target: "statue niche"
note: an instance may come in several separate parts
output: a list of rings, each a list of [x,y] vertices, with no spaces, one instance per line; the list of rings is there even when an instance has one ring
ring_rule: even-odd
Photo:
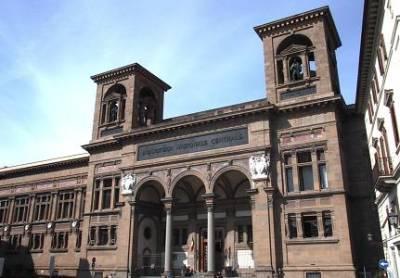
[[[139,126],[148,126],[154,124],[157,120],[157,107],[158,107],[156,98],[155,98],[154,94],[150,89],[146,88],[145,88],[140,91],[138,105],[138,120]]]

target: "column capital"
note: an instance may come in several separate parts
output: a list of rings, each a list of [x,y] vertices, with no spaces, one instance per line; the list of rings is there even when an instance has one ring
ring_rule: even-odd
[[[215,204],[215,194],[213,193],[205,193],[207,194],[203,194],[202,196],[206,203],[206,206],[209,208],[214,206]]]
[[[166,210],[171,210],[173,205],[173,198],[171,197],[166,197],[168,198],[164,198],[160,200],[163,203]]]
[[[133,207],[136,206],[137,202],[136,200],[131,200],[127,202],[129,203],[128,204]]]

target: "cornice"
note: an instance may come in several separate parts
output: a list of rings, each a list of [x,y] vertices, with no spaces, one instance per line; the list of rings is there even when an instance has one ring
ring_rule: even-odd
[[[54,169],[65,168],[72,166],[83,164],[88,165],[89,159],[89,155],[85,154],[78,157],[64,160],[51,162],[50,159],[47,164],[45,160],[43,163],[35,165],[34,163],[1,169],[0,175],[0,179],[8,178],[11,177],[22,174],[29,174],[52,170]]]
[[[140,137],[155,134],[163,133],[190,127],[209,124],[215,122],[223,121],[225,120],[243,117],[251,115],[260,113],[264,113],[268,111],[273,109],[272,105],[265,106],[254,108],[243,111],[237,112],[233,112],[220,115],[212,116],[203,119],[195,120],[191,120],[183,122],[177,122],[179,123],[151,127],[149,128],[145,128],[137,129],[131,132],[115,136],[115,138],[124,140],[129,138],[136,137]]]
[[[98,74],[94,75],[90,77],[93,81],[99,84],[100,83],[104,83],[111,80],[115,80],[117,78],[124,77],[138,72],[142,74],[147,78],[158,84],[164,91],[171,89],[171,86],[159,78],[155,75],[139,64],[138,63],[134,63],[108,71]]]
[[[339,36],[334,22],[330,11],[328,6],[324,6],[319,8],[308,11],[298,14],[281,19],[267,23],[254,27],[254,29],[258,36],[262,39],[265,35],[269,35],[274,32],[278,31],[285,28],[292,28],[298,25],[301,25],[319,18],[326,18],[328,26],[332,32],[335,40],[336,48],[341,46],[341,41]]]
[[[118,140],[114,138],[105,140],[98,141],[94,141],[87,144],[80,146],[91,154],[91,150],[92,151],[104,148],[109,148],[107,147],[118,145],[120,144],[120,140]]]
[[[385,1],[377,0],[366,0],[364,6],[364,10],[360,48],[359,64],[358,69],[358,75],[356,97],[356,110],[360,113],[362,113],[363,109],[366,105],[369,93],[369,82],[372,78],[374,63],[375,65],[376,51],[383,20],[384,5]]]
[[[317,99],[305,102],[291,104],[285,105],[277,105],[274,107],[274,111],[278,113],[284,113],[298,111],[308,109],[314,107],[321,107],[326,106],[333,103],[340,103],[343,107],[347,108],[342,97],[340,95],[336,95],[336,96]]]

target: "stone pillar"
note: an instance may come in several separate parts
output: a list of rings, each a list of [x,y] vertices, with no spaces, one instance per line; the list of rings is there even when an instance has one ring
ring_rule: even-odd
[[[215,231],[214,222],[214,195],[210,195],[206,197],[207,215],[207,248],[207,270],[208,274],[213,274],[215,271],[215,236],[214,229]]]
[[[166,198],[162,200],[164,204],[166,212],[166,220],[165,241],[165,245],[164,266],[164,275],[168,277],[170,277],[172,271],[171,266],[171,258],[172,250],[171,246],[172,240],[172,206],[173,202],[172,198]]]
[[[324,233],[323,218],[322,211],[321,211],[317,213],[317,217],[318,233],[318,237],[322,238],[323,236],[324,238]]]
[[[299,238],[303,238],[302,220],[302,215],[298,213],[296,215],[297,234],[298,239]]]
[[[33,215],[35,208],[35,194],[30,194],[29,199],[30,199],[29,202],[29,206],[27,222],[29,223],[33,222],[33,216],[35,215]]]
[[[268,181],[264,179],[260,180],[253,180],[255,188],[247,191],[251,197],[252,209],[253,241],[253,252],[255,267],[255,276],[258,278],[272,278],[273,276],[275,260],[275,244],[273,208],[273,200],[272,202],[274,188],[268,186]]]
[[[286,56],[282,61],[283,65],[283,71],[284,81],[283,83],[285,84],[289,82],[290,80],[290,74],[288,70],[288,60]]]
[[[13,221],[13,216],[15,204],[15,197],[11,197],[10,199],[9,197],[9,204],[8,209],[9,207],[8,213],[7,211],[8,214],[6,222],[9,224],[11,224]]]
[[[77,188],[79,189],[75,189],[75,200],[76,202],[74,208],[74,218],[76,219],[80,219],[80,215],[82,200],[82,188]]]
[[[304,53],[301,55],[300,56],[302,63],[303,79],[307,79],[309,78],[308,65],[306,57],[306,54]]]
[[[52,195],[51,202],[52,202],[51,209],[51,216],[50,220],[53,221],[56,219],[57,202],[57,200],[58,192],[52,192],[51,195]]]
[[[313,185],[314,191],[319,191],[320,189],[319,172],[319,166],[318,168],[317,154],[315,148],[311,153],[312,159],[313,181],[314,183]]]
[[[129,201],[128,203],[130,207],[130,215],[129,220],[130,224],[129,233],[129,238],[128,247],[129,251],[128,264],[128,271],[131,275],[136,268],[137,264],[137,239],[138,241],[137,233],[136,228],[137,230],[136,219],[135,211],[136,207],[136,201]],[[121,238],[119,235],[117,238]],[[119,244],[121,243],[116,243]]]

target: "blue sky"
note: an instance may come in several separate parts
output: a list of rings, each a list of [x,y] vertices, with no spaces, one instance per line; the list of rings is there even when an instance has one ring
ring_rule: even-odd
[[[34,1],[5,1],[0,11],[0,133],[0,166],[8,166],[83,152],[80,146],[90,140],[94,106],[95,84],[89,79],[91,75],[134,62],[138,62],[172,86],[165,99],[165,118],[257,99],[265,97],[265,90],[262,46],[261,41],[253,30],[254,26],[311,9],[326,5],[330,6],[343,45],[337,52],[341,89],[347,103],[354,103],[363,7],[363,0],[341,0],[329,1],[309,0],[305,1],[283,0],[279,1],[209,0],[130,1],[80,0],[58,1],[50,0]]]

